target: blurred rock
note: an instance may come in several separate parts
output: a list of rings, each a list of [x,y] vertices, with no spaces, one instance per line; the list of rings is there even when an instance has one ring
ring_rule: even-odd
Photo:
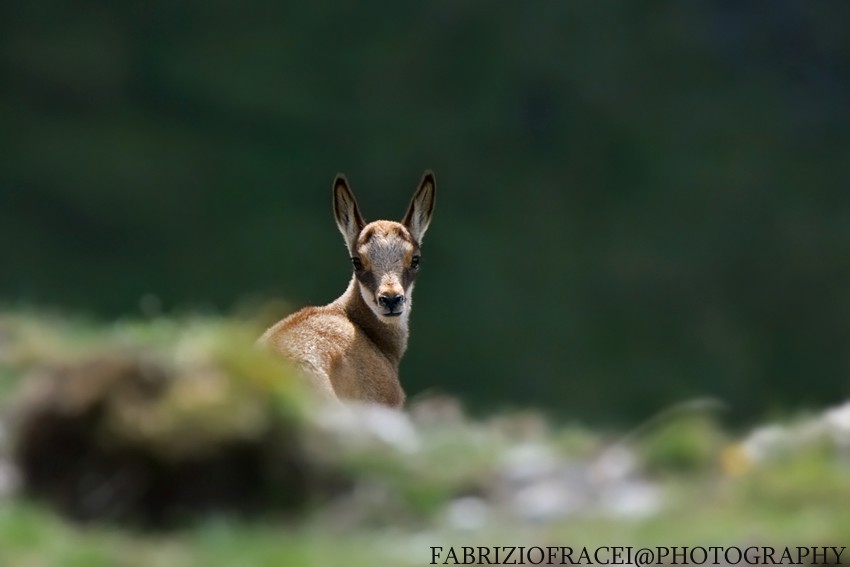
[[[187,351],[185,337],[179,336],[168,348],[145,344],[133,349],[119,349],[106,345],[60,363],[47,363],[26,373],[12,412],[12,454],[25,493],[50,504],[74,519],[85,520],[110,520],[154,527],[166,526],[215,511],[243,514],[295,511],[336,489],[339,476],[309,459],[301,443],[298,389],[287,385],[286,369],[265,359],[266,355],[227,332],[215,333],[202,349],[192,350],[192,356],[176,357],[174,353]],[[191,332],[193,345],[205,343]]]
[[[843,405],[827,411],[823,416],[825,426],[832,436],[835,441],[845,446],[850,446],[850,402],[845,402]]]
[[[739,452],[753,464],[767,462],[802,451],[820,448],[825,448],[844,453],[850,448],[850,401],[841,405],[824,411],[819,414],[784,425],[774,424],[758,427],[739,443]]]
[[[446,509],[444,521],[450,528],[461,530],[476,530],[485,526],[492,512],[489,504],[482,497],[466,496],[457,499],[449,503]]]
[[[644,479],[632,478],[611,485],[601,492],[599,502],[599,515],[610,517],[640,519],[650,517],[660,511],[664,502],[661,490],[658,486]]]
[[[421,441],[408,415],[398,410],[383,405],[350,402],[345,404],[327,404],[315,407],[315,412],[306,416],[314,431],[324,435],[328,443],[338,444],[340,450],[357,451],[377,446],[408,454],[416,453],[421,447]]]
[[[531,444],[524,443],[507,449],[502,459],[501,466],[502,477],[506,483],[518,485],[528,484],[542,478],[550,476],[556,473],[560,465],[561,461],[552,448],[540,443]]]
[[[414,424],[419,427],[439,427],[443,428],[463,426],[465,422],[465,417],[462,405],[458,399],[445,394],[420,395],[410,403],[408,409],[409,414]]]

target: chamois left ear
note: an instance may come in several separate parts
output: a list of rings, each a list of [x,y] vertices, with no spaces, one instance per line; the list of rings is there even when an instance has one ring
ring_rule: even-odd
[[[430,170],[426,170],[423,175],[422,179],[417,190],[414,195],[407,211],[402,221],[416,241],[421,243],[432,217],[435,203],[435,193],[436,191],[434,174]]]

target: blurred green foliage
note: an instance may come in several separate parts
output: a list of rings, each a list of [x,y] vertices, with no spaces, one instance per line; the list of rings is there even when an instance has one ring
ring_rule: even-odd
[[[831,545],[849,532],[850,509],[836,504],[850,497],[847,480],[850,403],[795,420],[766,423],[741,436],[729,433],[698,403],[675,409],[625,436],[612,437],[580,426],[556,426],[534,411],[503,413],[486,420],[469,419],[455,400],[441,395],[418,401],[407,414],[366,406],[319,408],[303,397],[301,388],[266,351],[252,348],[254,330],[238,319],[201,318],[125,321],[105,326],[23,312],[0,313],[0,368],[11,371],[3,388],[17,390],[0,403],[0,563],[14,565],[417,565],[426,563],[432,545],[565,545],[594,547],[616,545]],[[540,494],[577,496],[548,515],[539,515]],[[138,514],[157,511],[178,522],[139,523]],[[88,522],[59,522],[57,511]],[[127,531],[130,526],[181,528]],[[242,449],[229,459],[236,440]]]
[[[708,395],[728,401],[738,419],[788,406],[814,405],[846,394],[850,359],[850,192],[850,104],[850,5],[837,2],[548,3],[480,4],[442,0],[425,4],[220,2],[83,3],[42,0],[0,6],[0,243],[0,300],[14,304],[48,304],[108,317],[162,309],[225,309],[281,296],[293,305],[328,302],[344,289],[349,266],[330,214],[330,183],[336,171],[346,171],[367,218],[400,216],[423,168],[434,168],[440,189],[435,219],[426,241],[410,351],[403,364],[403,381],[409,395],[432,388],[458,393],[475,407],[542,404],[566,419],[633,422],[686,397]]]

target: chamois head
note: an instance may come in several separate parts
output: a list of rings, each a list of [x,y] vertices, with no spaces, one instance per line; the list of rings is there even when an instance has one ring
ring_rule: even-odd
[[[411,304],[410,298],[415,278],[419,269],[420,245],[431,219],[435,201],[435,181],[433,173],[426,171],[404,217],[401,222],[379,220],[366,224],[361,215],[354,196],[344,176],[338,174],[334,183],[334,212],[337,225],[344,237],[349,251],[360,294],[366,303],[381,321],[391,324],[406,320]]]

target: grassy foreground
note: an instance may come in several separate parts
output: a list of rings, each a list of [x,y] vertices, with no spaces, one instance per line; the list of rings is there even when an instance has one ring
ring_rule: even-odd
[[[850,493],[845,487],[843,494],[817,495],[802,486],[793,493],[784,492],[784,487],[767,488],[755,501],[739,495],[735,487],[713,487],[683,478],[676,491],[686,494],[675,508],[652,518],[640,520],[581,519],[543,526],[500,525],[469,533],[446,529],[407,530],[385,527],[341,532],[314,522],[298,526],[270,523],[249,523],[218,518],[208,519],[191,528],[172,533],[153,535],[106,527],[83,527],[71,525],[44,508],[20,502],[6,503],[0,511],[0,562],[5,565],[60,566],[274,565],[315,566],[427,565],[431,558],[430,546],[495,545],[641,546],[652,545],[846,545],[850,527],[850,511],[845,504]],[[817,485],[816,475],[809,480]]]
[[[330,428],[304,397],[296,379],[250,345],[256,330],[240,323],[215,319],[116,324],[108,328],[58,318],[17,314],[0,315],[0,379],[7,436],[1,477],[22,476],[16,489],[10,480],[0,503],[0,565],[63,566],[269,565],[318,566],[426,565],[431,559],[431,546],[525,545],[586,547],[715,545],[836,546],[850,545],[850,420],[845,406],[733,437],[706,412],[686,412],[662,422],[625,441],[577,427],[553,427],[533,412],[472,421],[451,400],[412,406],[410,424],[366,413],[369,423],[380,417],[376,435],[349,437],[354,421]],[[147,479],[130,492],[112,491],[110,498],[120,506],[91,507],[91,493],[75,490],[54,501],[55,488],[81,483],[87,470],[47,478],[48,493],[28,490],[27,469],[20,462],[21,428],[27,413],[98,416],[96,423],[80,431],[92,436],[84,451],[102,451],[108,465],[126,471],[127,464],[109,459],[131,450],[145,457],[131,464],[155,462],[155,470],[182,471],[183,459],[216,455],[231,443],[260,440],[257,491],[236,494],[263,503],[246,508],[225,499],[210,507],[206,501],[178,499],[178,510],[189,518],[173,526],[138,527],[134,510]],[[153,365],[158,386],[141,395],[123,374],[94,380],[91,361],[107,356]],[[343,480],[325,485],[301,474],[296,488],[314,495],[305,502],[276,498],[292,478],[270,463],[285,453],[302,470]],[[111,469],[91,459],[109,486]],[[385,435],[409,427],[411,437]],[[35,449],[51,455],[52,445]],[[162,491],[144,494],[173,497]]]

